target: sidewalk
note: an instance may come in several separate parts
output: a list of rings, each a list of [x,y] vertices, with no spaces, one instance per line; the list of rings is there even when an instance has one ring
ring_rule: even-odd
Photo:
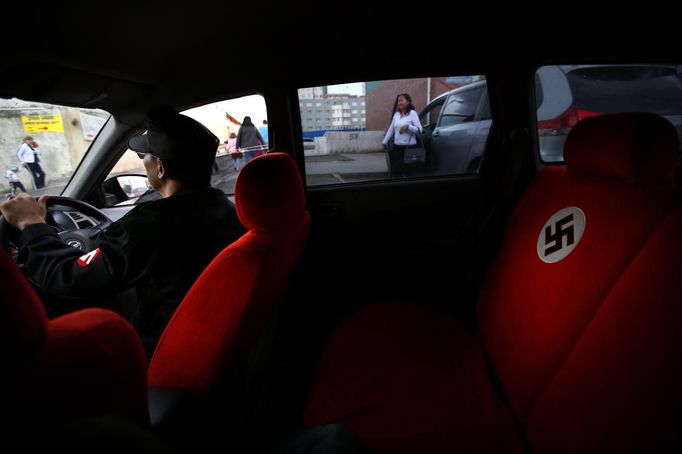
[[[228,155],[224,154],[217,156],[215,161],[218,166],[218,171],[212,174],[211,179],[211,186],[221,190],[228,194],[234,194],[234,189],[239,172],[234,170],[234,164],[232,158]],[[244,163],[242,158],[242,168]]]
[[[328,155],[309,156],[305,158],[306,180],[307,185],[311,186],[365,181],[382,180],[390,177],[387,166],[385,152],[373,152],[371,153],[352,153]]]
[[[357,181],[378,180],[388,178],[385,153],[381,152],[373,153],[353,153],[329,155],[307,156],[305,160],[306,179],[308,185],[334,184]],[[219,170],[211,175],[211,185],[228,194],[233,194],[239,172],[235,171],[233,161],[228,154],[218,154],[216,160]],[[48,186],[37,191],[26,185],[29,194],[35,196],[46,194],[51,195],[60,195],[69,179],[51,181],[48,176],[47,180]],[[5,194],[7,190],[3,190],[0,194]]]
[[[67,178],[54,181],[47,181],[47,185],[43,188],[36,190],[32,190],[27,187],[27,188],[32,195],[39,196],[45,194],[53,196],[61,195],[62,191],[70,179]]]
[[[38,197],[45,194],[49,195],[54,196],[60,195],[67,183],[69,179],[62,179],[51,181],[48,178],[47,185],[43,188],[37,190],[33,188],[32,183],[24,182],[24,185],[29,195]],[[3,187],[0,193],[4,199],[4,197],[9,194],[9,188]]]
[[[338,173],[341,175],[364,174],[384,173],[388,172],[385,154],[384,152],[375,152],[371,153],[354,153],[313,156],[305,157],[306,176]]]

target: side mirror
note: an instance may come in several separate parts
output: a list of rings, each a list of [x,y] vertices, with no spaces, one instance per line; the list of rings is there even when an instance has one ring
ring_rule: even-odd
[[[105,194],[107,206],[114,206],[132,199],[136,199],[149,190],[150,186],[146,176],[134,174],[125,174],[112,177],[104,181],[103,188]]]

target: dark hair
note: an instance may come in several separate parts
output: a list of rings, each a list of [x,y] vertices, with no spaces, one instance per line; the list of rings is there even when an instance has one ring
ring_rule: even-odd
[[[233,132],[231,132],[229,136],[229,138],[236,138],[237,136],[237,134]]]
[[[408,106],[407,110],[408,114],[411,110],[416,110],[413,104],[412,105],[412,100],[411,96],[407,93],[399,93],[396,97],[393,108],[392,115],[394,115],[398,110],[398,100],[400,96],[403,96],[408,102]]]
[[[250,116],[245,116],[243,122],[242,121],[242,126],[254,126],[253,122],[252,121]]]

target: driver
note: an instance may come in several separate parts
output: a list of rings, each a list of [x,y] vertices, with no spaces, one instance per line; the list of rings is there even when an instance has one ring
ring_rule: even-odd
[[[87,298],[95,302],[99,297],[136,286],[137,302],[131,312],[122,314],[135,326],[150,357],[160,336],[181,300],[206,266],[221,250],[245,232],[238,219],[235,210],[221,191],[210,186],[211,169],[219,140],[200,123],[165,106],[156,106],[148,111],[148,133],[131,138],[128,145],[143,161],[150,184],[163,198],[140,204],[104,231],[95,233],[96,248],[85,253],[61,241],[56,229],[45,223],[47,197],[43,196],[37,201],[25,194],[0,204],[0,210],[9,224],[21,231],[18,242],[19,250],[18,261],[23,264],[27,275],[39,289],[46,293],[63,297]]]

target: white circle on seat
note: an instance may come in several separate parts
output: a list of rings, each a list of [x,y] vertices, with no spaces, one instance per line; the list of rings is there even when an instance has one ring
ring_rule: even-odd
[[[563,259],[573,251],[582,237],[586,224],[586,218],[584,213],[580,208],[574,207],[567,207],[558,211],[549,218],[540,231],[537,242],[537,253],[540,259],[546,263],[555,263]]]

